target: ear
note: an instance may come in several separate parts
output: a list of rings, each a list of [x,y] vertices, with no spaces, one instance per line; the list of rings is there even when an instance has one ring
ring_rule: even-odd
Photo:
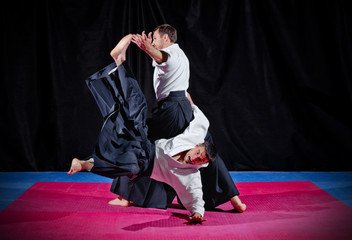
[[[168,34],[164,34],[163,37],[164,42],[165,41],[169,40],[170,42],[170,38],[169,38]]]

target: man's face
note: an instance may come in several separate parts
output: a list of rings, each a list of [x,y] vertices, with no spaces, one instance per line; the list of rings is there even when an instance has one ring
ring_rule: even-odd
[[[153,35],[153,39],[152,44],[156,49],[160,50],[164,48],[164,39],[160,36],[159,29],[155,30],[157,31],[154,31]]]
[[[204,146],[198,146],[197,144],[197,146],[187,152],[185,157],[184,160],[187,164],[198,165],[200,165],[209,162],[209,160],[206,156],[206,151]]]

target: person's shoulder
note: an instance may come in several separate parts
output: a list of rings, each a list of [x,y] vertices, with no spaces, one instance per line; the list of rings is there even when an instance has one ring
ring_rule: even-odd
[[[174,43],[168,47],[175,48],[180,48],[179,44],[177,43]]]
[[[177,49],[179,49],[178,44],[176,47],[176,43],[173,44],[160,50],[161,51],[169,53],[176,50]]]
[[[180,47],[178,43],[175,43],[170,46],[168,47],[171,48],[173,50],[178,51],[182,51],[183,52],[182,48]]]

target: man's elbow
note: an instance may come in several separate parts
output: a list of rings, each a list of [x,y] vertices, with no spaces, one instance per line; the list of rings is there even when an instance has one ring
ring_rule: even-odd
[[[168,54],[162,51],[160,51],[160,54],[157,54],[152,58],[159,64],[166,62],[168,59]]]

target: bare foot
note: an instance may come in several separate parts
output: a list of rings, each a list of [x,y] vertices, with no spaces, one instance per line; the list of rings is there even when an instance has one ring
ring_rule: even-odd
[[[82,170],[82,166],[80,160],[76,158],[75,157],[72,161],[70,171],[69,169],[68,175],[71,175]]]
[[[109,201],[110,206],[111,205],[118,206],[126,207],[130,206],[130,202],[126,199],[125,199],[120,196],[119,197],[113,200]]]
[[[114,49],[111,51],[110,55],[112,56],[116,63],[117,67],[121,64],[126,60],[126,51],[130,43],[132,38],[132,34],[129,34],[127,35],[121,39]]]
[[[74,158],[72,161],[70,170],[68,171],[68,175],[72,175],[77,172],[79,172],[83,170],[91,170],[92,166],[93,168],[93,163],[85,161],[79,160],[78,158]]]
[[[237,196],[235,196],[231,198],[231,202],[233,206],[235,209],[236,210],[241,213],[245,211],[246,209],[246,204],[242,203],[239,197]]]

